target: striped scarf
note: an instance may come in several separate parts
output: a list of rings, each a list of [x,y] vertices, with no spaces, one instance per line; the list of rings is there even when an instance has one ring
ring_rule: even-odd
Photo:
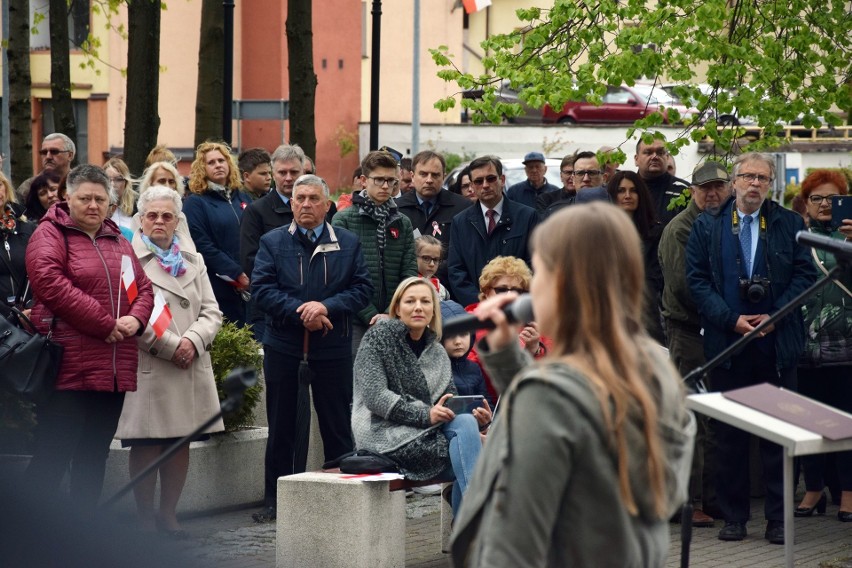
[[[386,239],[388,219],[390,215],[392,198],[390,198],[382,204],[376,204],[368,195],[366,190],[362,190],[360,195],[365,199],[364,203],[360,205],[360,210],[377,222],[377,244],[380,251],[384,251]]]

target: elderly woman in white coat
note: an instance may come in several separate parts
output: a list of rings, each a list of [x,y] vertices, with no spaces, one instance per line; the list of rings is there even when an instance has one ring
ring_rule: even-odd
[[[134,234],[132,246],[156,292],[163,295],[173,318],[160,337],[149,322],[139,342],[138,390],[126,396],[116,437],[122,440],[122,445],[131,447],[129,465],[131,479],[140,472],[180,438],[190,433],[220,409],[209,352],[212,342],[222,323],[222,316],[212,290],[203,260],[199,253],[182,250],[180,237],[175,235],[182,204],[178,193],[166,186],[153,186],[141,195],[138,204],[142,229]],[[187,535],[179,526],[175,514],[188,470],[189,444],[158,468],[161,486],[159,510],[154,511],[154,494],[157,475],[151,474],[133,488],[142,530],[158,530],[179,538]],[[220,420],[208,429],[207,433],[224,430]],[[158,315],[156,307],[152,320]]]

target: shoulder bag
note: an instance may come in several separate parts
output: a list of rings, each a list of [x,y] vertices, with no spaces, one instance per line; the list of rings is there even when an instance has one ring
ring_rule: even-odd
[[[6,389],[36,403],[44,401],[53,391],[61,363],[64,347],[51,340],[55,318],[51,322],[50,330],[46,336],[36,331],[31,321],[17,308],[11,307],[9,317],[0,317],[0,384]]]

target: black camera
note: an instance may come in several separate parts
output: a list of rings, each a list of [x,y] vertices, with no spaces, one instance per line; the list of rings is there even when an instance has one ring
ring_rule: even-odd
[[[768,278],[753,275],[750,279],[740,278],[739,283],[740,299],[746,299],[752,303],[759,303],[764,300],[769,290],[771,282]]]

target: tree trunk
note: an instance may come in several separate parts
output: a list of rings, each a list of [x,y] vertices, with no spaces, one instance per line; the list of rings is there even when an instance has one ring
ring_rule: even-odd
[[[316,159],[315,100],[317,81],[313,66],[312,29],[312,0],[288,0],[286,28],[289,64],[289,97],[290,143],[298,143],[309,157]]]
[[[10,127],[10,161],[13,184],[16,186],[33,175],[32,142],[31,122],[32,118],[31,95],[29,5],[29,0],[9,0],[9,34],[7,55],[9,67],[9,105]]]
[[[157,143],[160,120],[158,113],[159,71],[161,15],[161,0],[136,0],[128,3],[128,39],[127,100],[125,119],[124,159],[133,175],[138,176],[143,172],[145,160],[148,153]]]
[[[54,124],[55,130],[66,135],[76,142],[76,129],[71,92],[69,42],[68,15],[68,0],[49,0],[49,19],[51,54],[51,93]]]
[[[222,108],[224,77],[224,9],[221,1],[207,0],[202,3],[201,32],[199,51],[198,76],[195,116],[195,134],[194,138],[196,146],[207,140],[220,140],[222,132]]]

